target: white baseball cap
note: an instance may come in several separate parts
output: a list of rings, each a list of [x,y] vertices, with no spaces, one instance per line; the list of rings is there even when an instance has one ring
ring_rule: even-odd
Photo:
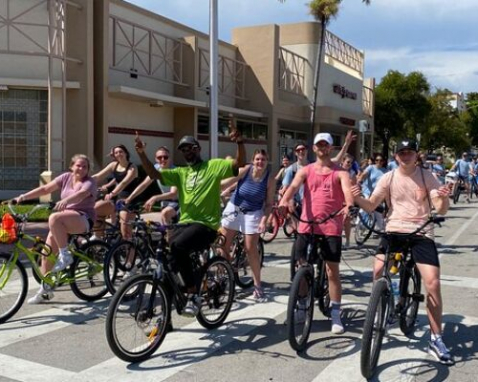
[[[332,136],[328,133],[319,133],[315,136],[314,141],[314,145],[320,142],[321,141],[326,141],[329,145],[333,145],[333,140]]]

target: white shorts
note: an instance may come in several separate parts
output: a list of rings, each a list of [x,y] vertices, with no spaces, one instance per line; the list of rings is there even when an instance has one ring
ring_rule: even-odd
[[[264,214],[262,209],[255,211],[249,211],[246,213],[241,212],[238,207],[234,205],[230,200],[224,209],[221,224],[224,228],[239,231],[244,234],[255,234],[259,233],[258,228],[261,220]]]

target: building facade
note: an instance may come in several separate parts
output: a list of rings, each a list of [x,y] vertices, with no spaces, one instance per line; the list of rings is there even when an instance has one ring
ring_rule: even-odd
[[[185,133],[196,136],[201,144],[204,158],[209,157],[209,40],[208,35],[121,0],[5,0],[0,8],[0,115],[1,137],[0,175],[2,199],[19,193],[43,182],[67,168],[72,155],[81,151],[93,159],[96,171],[107,163],[111,146],[122,143],[133,151],[134,133],[138,132],[147,143],[148,154],[152,157],[156,147],[163,145],[170,147],[175,163],[182,164],[174,148]],[[281,154],[289,153],[297,142],[310,142],[311,129],[310,116],[316,58],[321,31],[319,23],[307,22],[295,24],[234,28],[231,43],[219,41],[219,156],[234,155],[235,147],[228,139],[228,121],[232,118],[245,137],[248,156],[257,148],[269,150],[273,171],[279,167]],[[373,130],[373,80],[363,79],[364,54],[331,33],[326,32],[325,55],[322,63],[317,103],[317,118],[312,132],[327,131],[333,135],[335,145],[340,146],[348,129],[358,130],[360,121],[367,121],[367,130],[362,132],[363,150],[370,146]],[[351,150],[354,155],[360,155],[361,146],[357,143]]]

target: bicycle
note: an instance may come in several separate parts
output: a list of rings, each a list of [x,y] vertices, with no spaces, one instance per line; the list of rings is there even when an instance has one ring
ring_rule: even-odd
[[[361,209],[356,209],[357,212],[352,215],[352,219],[355,221],[354,232],[354,237],[356,242],[358,246],[362,246],[370,237],[372,234],[372,230],[375,226],[376,222],[376,217],[374,212],[368,213]]]
[[[462,191],[466,190],[465,183],[463,177],[459,176],[454,186],[453,193],[453,203],[456,204],[458,203],[460,195],[462,192]]]
[[[106,321],[106,335],[108,344],[115,355],[126,362],[140,362],[151,356],[160,346],[168,332],[167,328],[171,318],[171,307],[173,302],[178,314],[182,314],[188,299],[179,274],[174,272],[168,259],[169,253],[165,238],[166,230],[175,226],[161,226],[162,236],[161,243],[158,247],[152,273],[135,275],[125,281],[115,294],[109,306]],[[226,319],[232,306],[234,295],[234,276],[230,263],[225,259],[215,255],[211,256],[209,251],[214,251],[214,245],[209,248],[193,252],[191,258],[195,271],[202,275],[199,292],[202,301],[196,319],[205,329],[212,329],[221,325]]]
[[[296,230],[295,223],[291,214],[284,218],[278,212],[278,205],[276,201],[273,206],[272,211],[266,223],[266,227],[265,231],[261,234],[261,238],[264,243],[269,243],[273,241],[276,237],[278,233],[280,227],[282,227],[285,236],[289,238],[295,234]]]
[[[108,245],[101,241],[92,241],[79,248],[78,243],[78,235],[70,235],[68,247],[74,257],[73,263],[64,270],[56,273],[49,272],[43,275],[38,264],[43,256],[53,263],[56,262],[57,256],[52,253],[50,248],[42,238],[29,235],[24,230],[29,217],[36,211],[43,208],[53,209],[54,204],[38,204],[28,213],[20,214],[15,211],[11,200],[7,205],[16,223],[14,241],[7,240],[1,243],[14,245],[10,253],[0,252],[0,323],[4,323],[16,314],[23,304],[27,295],[29,282],[25,267],[19,259],[21,254],[26,255],[27,259],[31,264],[34,277],[40,282],[53,288],[65,284],[69,284],[73,293],[79,298],[86,301],[93,301],[103,297],[108,291],[102,278],[104,257],[109,249]],[[22,240],[32,244],[31,248],[26,247]]]
[[[305,349],[310,332],[313,318],[314,298],[318,300],[319,309],[325,317],[330,317],[330,300],[326,267],[326,263],[322,255],[319,243],[324,237],[313,234],[312,228],[307,236],[308,242],[305,263],[296,265],[297,269],[290,290],[287,311],[287,330],[289,343],[294,350],[301,351]],[[309,221],[300,219],[298,215],[294,216],[300,221],[308,224],[312,226],[322,224],[336,216],[341,210],[337,210],[323,219]]]
[[[231,251],[232,261],[231,261],[234,272],[234,278],[237,285],[244,289],[250,288],[253,284],[252,272],[250,266],[246,251],[244,245],[244,236],[241,232],[237,232],[233,240],[232,249]],[[262,268],[264,259],[264,245],[263,241],[260,237],[258,243],[258,250],[260,267]]]
[[[131,240],[122,240],[112,246],[105,259],[104,266],[104,277],[109,292],[114,295],[118,289],[124,282],[128,273],[131,275],[138,273],[145,273],[149,271],[155,255],[155,248],[159,245],[168,245],[160,240],[164,226],[158,223],[150,221],[145,221],[138,215],[132,224],[133,226],[133,235]],[[157,233],[161,236],[154,242],[153,237]],[[130,260],[130,265],[127,267],[128,259]]]
[[[409,248],[410,240],[431,223],[439,224],[444,221],[444,217],[435,217],[431,216],[421,227],[410,233],[387,233],[373,230],[379,235],[388,238],[389,242],[399,239],[404,241],[401,252],[391,252],[390,244],[386,251],[382,276],[374,283],[365,317],[362,341],[361,358],[361,373],[367,379],[372,377],[376,369],[380,355],[383,338],[389,327],[398,321],[401,331],[408,336],[413,332],[418,312],[419,303],[424,301],[424,297],[421,293],[421,277],[417,267],[411,256]],[[392,285],[393,276],[399,273],[399,280],[398,301],[395,301]]]

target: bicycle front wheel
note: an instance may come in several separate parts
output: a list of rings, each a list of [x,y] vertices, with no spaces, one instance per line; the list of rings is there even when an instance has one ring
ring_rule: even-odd
[[[15,264],[11,262],[12,255],[7,253],[0,253],[0,285],[4,285],[0,290],[0,323],[4,323],[18,312],[26,297],[28,289],[28,278],[24,267],[18,260]]]
[[[454,204],[458,203],[461,191],[462,185],[461,181],[459,181],[455,186],[455,187],[453,195],[453,202]]]
[[[85,259],[75,256],[75,260],[70,268],[70,276],[73,280],[70,286],[74,294],[79,298],[85,301],[94,301],[104,296],[108,291],[104,277],[103,267],[106,256],[110,248],[106,242],[100,240],[87,243],[80,251],[88,258]]]
[[[266,224],[265,231],[260,235],[264,243],[269,243],[273,241],[277,235],[278,234],[279,226],[279,221],[278,217],[274,211],[273,213],[271,213],[268,219]]]
[[[287,330],[289,343],[294,350],[299,351],[303,351],[306,347],[311,328],[313,317],[313,300],[314,278],[312,270],[308,265],[300,268],[297,272],[292,283],[288,301],[287,318]]]
[[[400,289],[402,289],[402,284],[404,284],[401,301],[403,308],[400,315],[400,328],[403,333],[408,336],[414,331],[418,310],[419,303],[421,298],[421,278],[417,267],[415,264],[413,270],[403,269],[402,267],[402,271],[407,273],[401,278],[403,281],[400,285]]]
[[[223,258],[213,257],[206,265],[201,284],[200,295],[202,299],[201,307],[197,316],[198,321],[205,329],[213,329],[219,327],[224,322],[228,315],[232,306],[234,295],[234,276],[232,268],[229,262]]]
[[[370,237],[372,233],[372,229],[373,229],[376,223],[375,213],[367,213],[361,209],[357,218],[357,222],[354,229],[354,234],[357,245],[363,245]]]
[[[286,237],[290,238],[291,237],[296,233],[296,229],[295,226],[296,224],[291,216],[288,216],[285,220],[283,226],[283,231]]]
[[[166,335],[168,322],[170,315],[170,307],[164,286],[161,282],[153,280],[153,275],[141,274],[132,277],[125,281],[114,296],[109,306],[106,318],[106,336],[109,347],[117,357],[127,362],[140,362],[150,357],[160,346]]]
[[[361,354],[361,374],[367,379],[372,377],[377,366],[383,339],[386,329],[390,306],[390,290],[386,279],[382,278],[376,282],[372,290],[370,300],[367,308],[363,331]]]

